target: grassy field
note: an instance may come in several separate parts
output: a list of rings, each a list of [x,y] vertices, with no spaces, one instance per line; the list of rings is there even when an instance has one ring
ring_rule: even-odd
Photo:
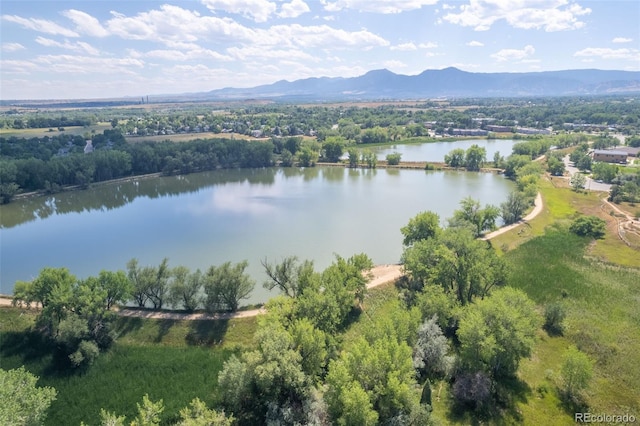
[[[118,320],[117,329],[121,336],[115,345],[86,371],[71,373],[57,370],[51,351],[36,335],[27,331],[34,321],[34,313],[12,308],[0,308],[0,331],[2,368],[9,369],[25,365],[27,369],[40,377],[39,385],[53,386],[59,393],[51,407],[45,424],[52,425],[79,425],[81,421],[95,425],[101,408],[125,415],[130,419],[136,414],[136,402],[140,402],[146,392],[154,400],[163,399],[166,406],[163,421],[175,420],[179,410],[187,405],[193,398],[198,397],[209,404],[213,402],[218,374],[227,358],[241,349],[251,345],[256,322],[255,318],[225,321],[200,321],[144,320],[125,318]]]
[[[112,129],[111,123],[98,123],[91,126],[69,126],[64,128],[64,131],[60,131],[54,127],[52,132],[49,128],[17,129],[12,129],[0,128],[0,137],[34,138],[41,138],[47,136],[51,137],[63,134],[73,135],[98,134],[102,134],[103,130]]]

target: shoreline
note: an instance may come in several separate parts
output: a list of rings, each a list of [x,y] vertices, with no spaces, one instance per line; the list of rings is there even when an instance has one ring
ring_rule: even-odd
[[[172,311],[161,311],[145,310],[132,307],[118,308],[116,314],[122,317],[144,318],[151,319],[195,320],[223,320],[252,317],[266,313],[264,307],[244,311],[215,313],[211,314],[202,312],[191,313],[187,313]],[[372,278],[367,285],[367,289],[371,289],[396,280],[403,275],[403,267],[399,264],[383,264],[375,266],[367,272],[372,273]],[[0,294],[0,307],[12,306],[13,296]],[[36,306],[28,309],[38,309]]]

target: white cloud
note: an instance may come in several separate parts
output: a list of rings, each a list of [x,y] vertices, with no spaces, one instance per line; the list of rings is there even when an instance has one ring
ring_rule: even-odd
[[[39,36],[34,40],[39,44],[48,47],[57,47],[61,48],[91,55],[96,56],[100,54],[99,50],[85,42],[77,42],[73,43],[66,40],[64,43],[43,37]]]
[[[305,13],[310,12],[309,6],[302,0],[293,0],[289,3],[286,3],[281,6],[281,10],[278,16],[282,18],[294,18],[299,16]]]
[[[408,65],[403,62],[395,60],[388,60],[383,63],[385,67],[386,68],[391,70],[401,68],[406,68],[407,66]]]
[[[266,0],[202,0],[202,3],[213,12],[218,11],[223,11],[228,13],[239,14],[256,22],[266,22],[272,14],[274,14],[276,10],[276,3]]]
[[[438,46],[438,44],[434,42],[428,42],[426,43],[420,43],[418,47],[422,49],[430,49],[437,48]]]
[[[76,31],[80,33],[95,37],[104,37],[109,35],[109,33],[100,23],[98,19],[84,12],[73,9],[62,11],[62,15],[71,20],[76,26]]]
[[[619,49],[603,48],[586,48],[574,53],[574,57],[597,57],[603,59],[616,59],[631,60],[640,61],[640,50],[636,49],[623,48]]]
[[[582,7],[576,3],[568,4],[568,0],[521,0],[517,1],[507,0],[469,0],[469,4],[460,6],[460,13],[448,13],[443,19],[454,24],[473,27],[477,31],[486,31],[497,21],[503,20],[513,27],[524,29],[543,29],[548,32],[577,29],[586,25],[577,17],[591,13],[591,9]]]
[[[144,61],[134,58],[121,58],[67,55],[40,55],[33,61],[46,67],[50,71],[61,73],[82,74],[104,74],[111,75],[115,73],[130,75],[135,74],[134,68],[140,69],[144,67]]]
[[[485,45],[481,42],[473,40],[465,44],[468,46],[473,47],[481,47]]]
[[[165,49],[161,49],[149,51],[141,55],[146,57],[166,60],[167,61],[185,61],[199,59],[212,59],[218,61],[229,61],[233,60],[230,56],[221,54],[212,50],[200,48],[196,48],[185,51]]]
[[[25,48],[22,44],[18,43],[6,42],[8,43],[2,43],[2,51],[7,52],[13,52],[25,49]]]
[[[334,1],[320,0],[326,11],[335,12],[345,9],[357,10],[363,12],[369,12],[387,14],[392,14],[419,9],[424,6],[437,4],[438,0],[338,0]]]
[[[495,59],[499,62],[514,61],[521,61],[536,52],[535,51],[534,47],[530,45],[526,45],[522,50],[514,49],[503,49],[489,56]]]
[[[257,38],[256,31],[239,24],[230,18],[222,18],[210,16],[202,16],[198,13],[170,5],[163,5],[158,9],[151,10],[129,17],[117,12],[111,12],[112,16],[106,23],[106,27],[111,34],[130,40],[144,40],[160,42],[172,47],[177,44],[194,43],[201,38],[216,39],[227,39],[251,41]]]
[[[318,59],[311,55],[301,50],[295,49],[266,49],[254,46],[241,47],[243,48],[235,47],[227,49],[227,53],[237,59],[243,61],[260,58],[261,59],[285,59],[311,61],[317,61]]]
[[[390,50],[401,51],[414,51],[418,49],[416,45],[414,43],[410,42],[409,43],[405,43],[396,45],[390,47]]]
[[[29,74],[32,72],[37,70],[37,65],[32,62],[23,60],[1,60],[2,67],[1,69],[3,74]],[[4,87],[8,87],[5,80]]]
[[[277,46],[296,46],[304,48],[325,47],[347,48],[352,47],[356,47],[362,49],[369,49],[375,47],[388,46],[389,42],[381,37],[366,30],[351,32],[331,27],[327,25],[313,26],[303,26],[299,24],[293,24],[291,25],[280,25],[269,28],[269,30],[264,32],[264,37],[255,40],[256,43],[267,44]]]
[[[2,15],[2,19],[20,25],[25,28],[39,32],[55,35],[61,35],[67,37],[77,37],[80,35],[51,21],[33,18],[24,18],[14,15]]]
[[[618,37],[617,37],[612,40],[613,43],[628,43],[633,41],[634,40],[630,38]]]

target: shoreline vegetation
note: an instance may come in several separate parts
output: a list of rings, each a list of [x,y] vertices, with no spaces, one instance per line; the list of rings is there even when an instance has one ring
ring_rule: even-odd
[[[183,310],[142,308],[127,306],[116,307],[117,314],[122,317],[128,317],[154,319],[194,320],[223,320],[252,317],[267,313],[260,303],[256,309],[254,305],[241,307],[235,312],[225,312],[207,313],[203,311],[187,312]],[[363,274],[370,276],[371,280],[367,283],[367,290],[386,284],[394,282],[404,276],[404,266],[400,264],[384,264],[375,266]],[[533,209],[518,222],[499,228],[479,238],[486,241],[498,236],[532,220],[542,211],[543,207],[542,195],[538,193],[535,199]],[[0,294],[0,306],[12,306],[13,296]]]

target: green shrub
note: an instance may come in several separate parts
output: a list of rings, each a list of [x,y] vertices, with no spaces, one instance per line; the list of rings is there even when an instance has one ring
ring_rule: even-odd
[[[605,229],[606,223],[605,221],[595,216],[580,216],[571,223],[570,227],[570,231],[580,236],[587,236],[598,239],[604,237],[605,233]]]
[[[401,154],[397,152],[393,152],[395,153],[389,154],[386,156],[386,160],[388,165],[398,165],[400,162],[401,158]]]
[[[566,313],[563,307],[560,303],[554,302],[545,306],[545,314],[544,312],[545,319],[543,327],[549,334],[554,335],[562,335],[564,330],[564,320],[566,317]]]

